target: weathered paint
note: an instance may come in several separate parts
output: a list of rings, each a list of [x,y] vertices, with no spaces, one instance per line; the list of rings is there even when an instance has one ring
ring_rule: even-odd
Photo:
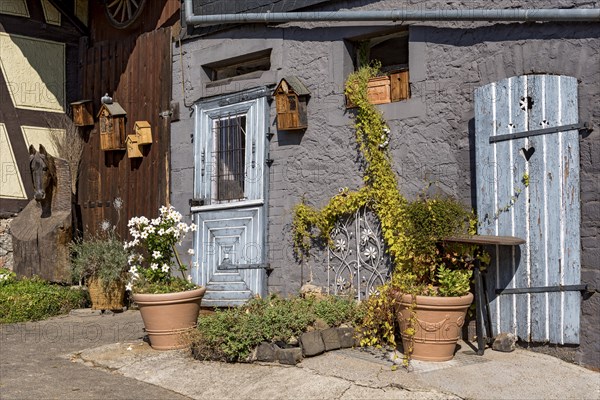
[[[4,14],[17,16],[24,17],[30,17],[26,2],[25,0],[2,0],[0,3],[0,14]]]
[[[0,123],[0,198],[25,199],[27,198],[20,173],[18,168],[13,150],[11,144],[9,136],[4,123]]]
[[[527,243],[516,248],[498,247],[492,250],[492,262],[487,275],[487,284],[491,307],[493,335],[503,332],[513,332],[525,341],[560,343],[579,343],[580,292],[554,292],[530,294],[496,295],[495,289],[554,286],[580,283],[580,243],[579,164],[579,139],[577,130],[522,138],[490,144],[490,136],[578,123],[577,80],[573,77],[545,75],[529,75],[509,78],[478,88],[475,92],[475,113],[477,176],[477,203],[481,234],[511,235],[525,238]]]
[[[263,264],[266,258],[265,243],[266,220],[265,215],[265,151],[267,146],[266,125],[266,97],[260,97],[256,99],[223,105],[224,98],[212,99],[196,105],[195,154],[195,172],[194,195],[196,199],[203,199],[204,205],[192,208],[198,228],[194,241],[197,266],[193,269],[192,280],[208,288],[202,303],[208,306],[232,306],[241,304],[256,295],[264,296],[266,292],[266,272],[263,268],[230,270],[219,270],[218,266],[223,263],[226,253],[231,264]],[[213,201],[215,188],[212,153],[214,148],[213,121],[227,115],[246,115],[245,150],[245,170],[244,199],[222,203]]]
[[[65,96],[65,78],[66,70],[65,59],[66,51],[63,43],[16,35],[10,35],[0,32],[0,65],[13,103],[16,108],[55,112],[64,112]]]
[[[56,129],[44,127],[26,126],[22,124],[21,129],[24,138],[25,144],[28,149],[30,145],[34,145],[37,149],[40,144],[44,146],[49,153],[58,157],[58,151],[55,145],[55,140],[60,140],[59,138],[66,135],[65,129]]]

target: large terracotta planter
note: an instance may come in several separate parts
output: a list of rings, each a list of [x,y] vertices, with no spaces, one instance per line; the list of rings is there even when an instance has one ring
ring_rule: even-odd
[[[413,351],[411,358],[416,360],[431,361],[447,361],[453,358],[457,342],[461,334],[461,329],[464,324],[466,313],[473,300],[473,294],[469,293],[468,295],[459,297],[446,297],[416,296],[416,306],[414,310],[416,314],[415,334],[413,340]],[[412,295],[404,295],[401,300],[398,315],[398,320],[402,333],[402,339],[404,350],[408,349],[411,343],[411,337],[404,333],[410,321],[412,299]]]
[[[162,294],[133,294],[133,301],[138,305],[152,348],[158,350],[169,350],[185,348],[189,345],[185,339],[185,334],[196,327],[199,313],[201,300],[207,288],[203,287],[190,291]]]

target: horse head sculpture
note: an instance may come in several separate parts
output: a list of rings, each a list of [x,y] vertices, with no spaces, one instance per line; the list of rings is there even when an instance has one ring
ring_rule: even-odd
[[[29,149],[30,159],[30,168],[34,190],[34,199],[39,202],[41,202],[46,199],[51,201],[53,189],[57,182],[56,173],[56,169],[54,159],[51,155],[47,153],[45,148],[40,143],[39,148],[39,152],[35,150],[34,146],[30,145]]]

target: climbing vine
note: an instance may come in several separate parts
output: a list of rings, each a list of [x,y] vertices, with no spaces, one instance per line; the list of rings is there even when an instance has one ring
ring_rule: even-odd
[[[376,214],[381,225],[382,237],[395,269],[391,280],[378,288],[379,293],[369,297],[363,322],[361,345],[376,346],[387,344],[395,346],[396,304],[400,294],[463,295],[462,291],[468,291],[472,259],[460,252],[440,253],[437,247],[440,238],[447,237],[458,232],[474,231],[477,224],[470,213],[453,199],[429,199],[409,203],[400,193],[387,147],[390,131],[381,112],[368,101],[368,80],[378,75],[379,65],[367,65],[350,75],[345,85],[345,93],[350,103],[356,106],[355,126],[356,140],[365,165],[363,180],[364,186],[356,191],[344,189],[330,199],[329,203],[321,209],[310,206],[304,199],[294,208],[293,225],[293,238],[296,255],[302,259],[308,255],[314,240],[321,240],[333,246],[331,233],[339,219],[352,214],[366,205]],[[415,337],[414,303],[410,320],[404,333],[410,337]],[[408,363],[412,350],[412,340],[404,354],[404,363]],[[431,282],[446,284],[443,289],[434,288]]]
[[[356,140],[366,165],[363,180],[365,185],[357,191],[343,190],[332,198],[324,208],[319,210],[307,204],[304,200],[295,207],[293,223],[294,245],[296,253],[301,258],[307,255],[313,239],[318,237],[330,242],[330,234],[339,218],[352,214],[362,207],[369,205],[379,219],[385,244],[396,265],[399,266],[406,257],[406,238],[396,228],[404,223],[403,211],[406,201],[399,191],[386,144],[389,130],[381,112],[367,100],[367,87],[369,78],[376,76],[379,70],[379,65],[363,66],[348,78],[345,89],[349,101],[356,106]],[[318,233],[313,233],[313,228],[317,229]]]

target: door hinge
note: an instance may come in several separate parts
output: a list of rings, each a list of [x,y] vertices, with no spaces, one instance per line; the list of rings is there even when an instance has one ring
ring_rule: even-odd
[[[591,130],[591,124],[587,123],[581,123],[565,125],[541,129],[520,132],[508,134],[498,135],[489,137],[489,143],[493,143],[521,138],[541,135],[573,130]]]
[[[592,294],[599,291],[586,284],[580,284],[578,285],[569,285],[547,286],[541,287],[519,288],[512,288],[496,289],[495,293],[500,295],[517,294],[539,293],[554,292],[560,292],[579,291],[583,294]]]
[[[218,265],[217,269],[220,270],[230,270],[251,269],[259,269],[272,270],[270,263],[259,263],[241,264],[223,263]]]

